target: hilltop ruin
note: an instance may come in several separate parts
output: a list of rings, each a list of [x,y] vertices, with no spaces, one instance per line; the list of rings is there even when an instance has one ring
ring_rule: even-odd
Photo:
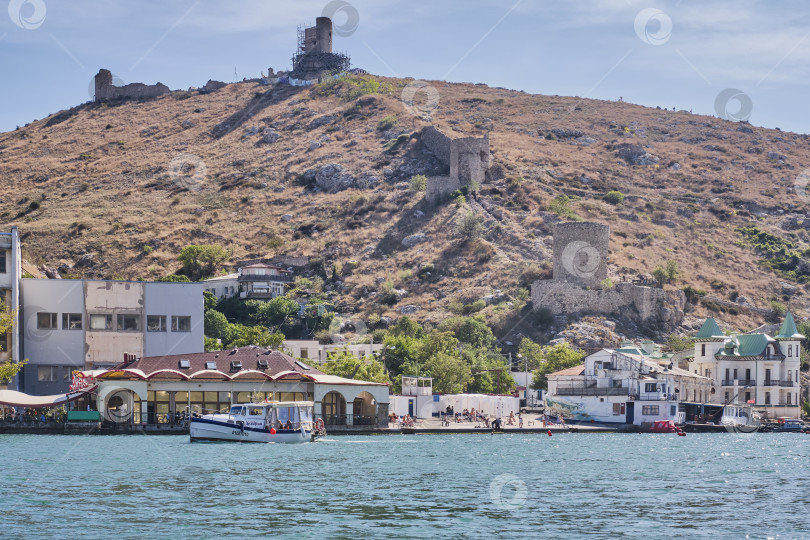
[[[154,85],[147,85],[140,83],[133,83],[122,86],[115,86],[113,83],[113,77],[111,72],[106,69],[100,69],[98,73],[95,77],[95,91],[94,102],[103,102],[122,99],[148,99],[157,97],[172,92],[167,86],[159,82]]]
[[[429,177],[427,182],[426,199],[432,203],[437,203],[451,193],[464,187],[468,187],[475,184],[480,185],[489,179],[489,172],[491,164],[490,144],[488,134],[482,138],[470,137],[452,139],[432,126],[427,126],[421,131],[420,139],[422,143],[448,169],[448,175]]]
[[[347,55],[333,52],[333,27],[332,20],[327,17],[317,17],[315,27],[298,27],[298,45],[296,54],[292,58],[293,69],[289,76],[297,79],[310,80],[320,78],[324,72],[339,72],[348,70],[350,66],[350,59]]]

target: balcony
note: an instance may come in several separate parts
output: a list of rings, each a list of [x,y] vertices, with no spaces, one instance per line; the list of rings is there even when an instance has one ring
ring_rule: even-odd
[[[238,277],[238,282],[292,282],[294,277],[290,274],[265,274],[261,275],[255,274],[243,274]]]
[[[555,394],[561,396],[629,396],[629,388],[601,388],[597,387],[583,388],[563,388],[557,387]]]
[[[792,388],[795,382],[791,381],[785,381],[766,379],[764,385],[765,386],[769,386],[773,387],[775,386],[788,388]]]
[[[749,386],[757,386],[756,381],[751,379],[724,379],[721,383],[722,386],[735,386],[739,385],[740,387]]]

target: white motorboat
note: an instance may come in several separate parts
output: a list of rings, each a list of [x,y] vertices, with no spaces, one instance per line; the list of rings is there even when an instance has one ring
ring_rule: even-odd
[[[226,441],[272,443],[300,443],[312,441],[325,434],[323,419],[313,420],[314,403],[310,401],[298,401],[296,402],[273,402],[238,404],[231,406],[229,413],[214,413],[192,418],[190,422],[190,441]]]
[[[761,425],[761,421],[759,417],[749,405],[742,405],[727,404],[723,408],[720,424],[730,431],[737,432],[745,432],[747,433],[757,431]]]

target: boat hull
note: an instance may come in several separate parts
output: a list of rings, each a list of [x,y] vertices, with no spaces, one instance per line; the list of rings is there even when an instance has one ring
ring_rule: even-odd
[[[312,430],[307,430],[303,427],[297,430],[291,429],[284,429],[278,430],[272,434],[269,429],[263,428],[241,426],[236,424],[203,418],[195,418],[190,421],[190,438],[191,442],[202,441],[220,441],[266,443],[280,443],[291,444],[309,442],[313,440]]]

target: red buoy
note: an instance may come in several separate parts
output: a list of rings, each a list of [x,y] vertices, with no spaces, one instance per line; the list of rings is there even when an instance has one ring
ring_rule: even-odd
[[[686,436],[686,433],[682,431],[678,431],[677,434],[679,436]]]
[[[271,428],[270,431],[270,433],[271,435],[275,435],[277,433],[275,428]]]
[[[548,429],[547,434],[550,438],[552,436],[552,432],[553,431],[549,430]]]

